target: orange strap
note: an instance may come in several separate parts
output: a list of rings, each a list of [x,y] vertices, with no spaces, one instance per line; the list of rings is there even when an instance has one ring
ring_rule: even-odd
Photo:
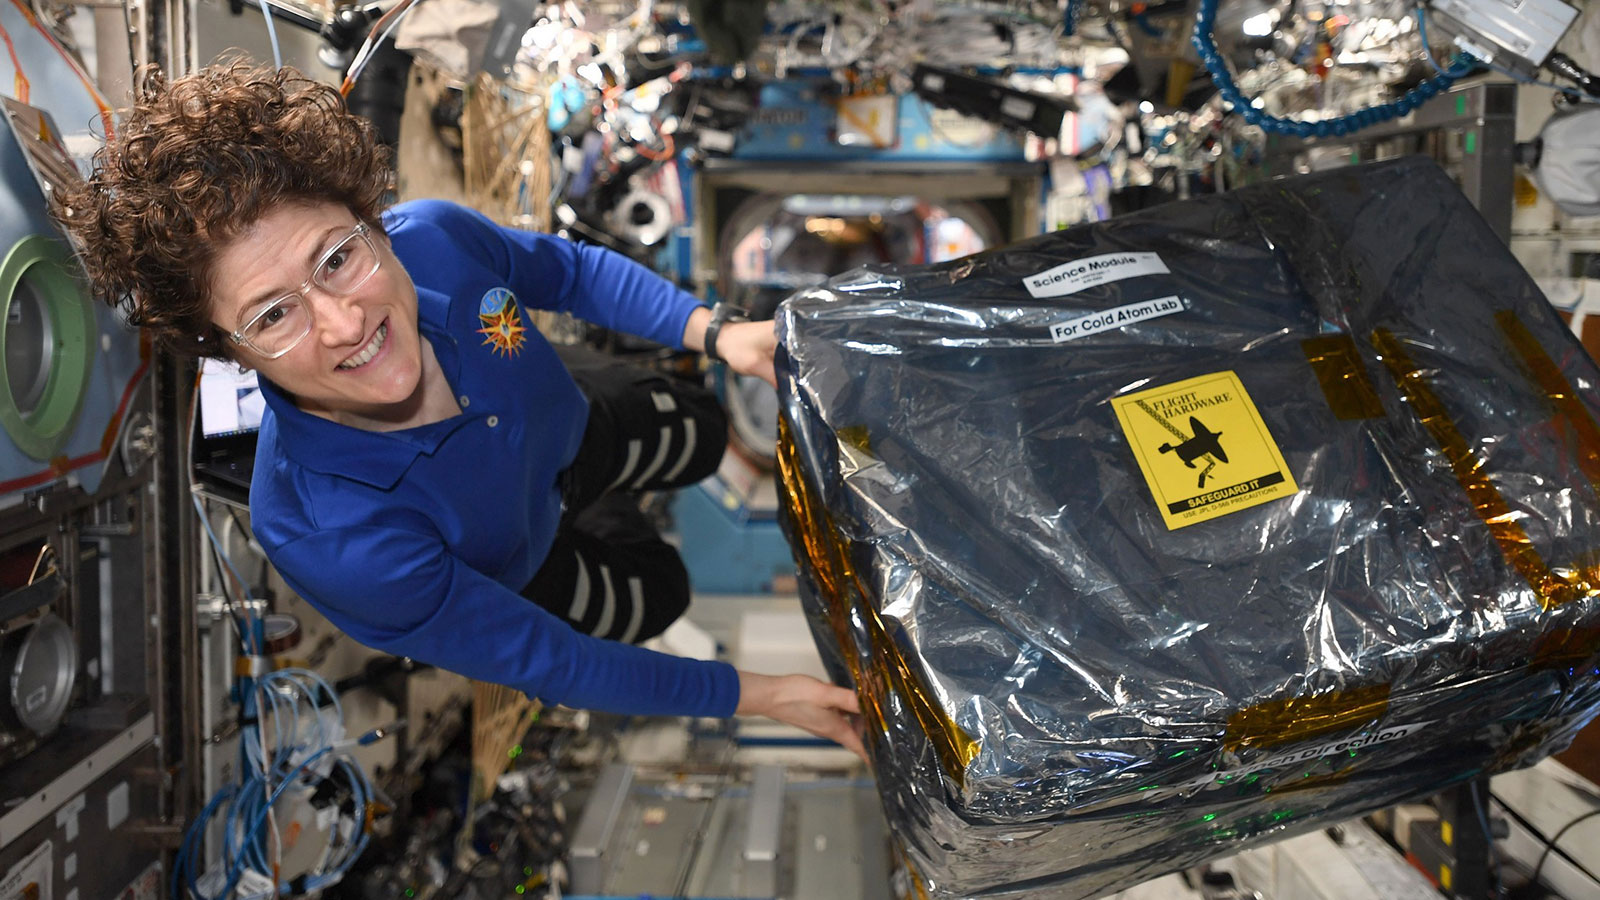
[[[29,103],[30,86],[14,47],[11,37],[4,27],[0,25],[0,39],[3,39],[12,62],[14,70],[15,93],[18,100],[23,103]]]
[[[37,18],[23,0],[12,0],[13,4],[25,18],[56,50],[73,71],[92,99],[100,113],[107,142],[114,138],[114,125],[112,111],[102,95],[76,61],[60,44],[49,30]],[[25,103],[30,102],[28,97],[29,83],[23,72],[10,37],[0,27],[0,37],[3,37],[14,66],[17,86],[17,99]]]

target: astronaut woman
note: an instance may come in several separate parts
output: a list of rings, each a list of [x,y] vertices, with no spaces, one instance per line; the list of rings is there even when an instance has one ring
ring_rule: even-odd
[[[705,392],[647,373],[609,366],[568,368],[527,320],[529,308],[562,310],[598,324],[697,352],[711,348],[736,371],[772,379],[775,340],[770,323],[714,323],[710,311],[648,270],[608,251],[497,225],[472,210],[433,200],[384,207],[392,183],[388,157],[366,121],[348,113],[337,91],[297,74],[232,59],[169,82],[156,72],[141,73],[134,102],[86,183],[58,194],[55,215],[77,239],[98,296],[127,302],[131,318],[174,352],[228,359],[259,372],[267,402],[251,491],[253,530],[286,582],[353,637],[377,649],[517,688],[548,703],[631,714],[766,715],[862,751],[850,717],[858,708],[854,692],[801,675],[771,677],[652,652],[632,644],[662,631],[688,604],[687,576],[674,550],[643,522],[625,492],[687,485],[715,470],[726,432],[720,412]]]

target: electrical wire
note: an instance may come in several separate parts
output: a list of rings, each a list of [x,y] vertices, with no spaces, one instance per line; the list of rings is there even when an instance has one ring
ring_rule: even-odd
[[[1425,10],[1422,5],[1418,5],[1414,11],[1418,27],[1418,32],[1422,51],[1428,63],[1440,75],[1452,78],[1460,78],[1470,73],[1474,68],[1469,57],[1458,56],[1449,69],[1442,68],[1432,53],[1428,36]],[[1462,64],[1460,68],[1456,67],[1458,63]]]
[[[224,610],[233,626],[237,638],[241,646],[246,646],[247,640],[240,614],[241,604],[235,601],[230,590],[230,582],[226,577],[219,574],[218,580],[222,590],[222,599]],[[215,548],[211,547],[211,553],[220,573],[223,566]]]
[[[1584,813],[1573,819],[1556,832],[1554,836],[1547,842],[1532,871],[1530,878],[1531,883],[1537,884],[1544,866],[1552,852],[1555,851],[1560,840],[1569,830],[1578,824],[1590,818],[1600,815],[1600,807]]]
[[[1596,97],[1576,88],[1552,82],[1542,81],[1494,63],[1480,61],[1482,65],[1496,72],[1506,76],[1522,84],[1540,87],[1560,92],[1576,102],[1595,103],[1600,103],[1600,97]]]
[[[421,0],[402,0],[378,18],[369,31],[368,36],[352,61],[340,88],[340,94],[348,96],[355,83],[381,44]]]
[[[1428,40],[1425,8],[1419,5],[1415,11],[1423,52],[1430,65],[1441,75],[1453,78],[1460,78],[1470,73],[1480,66],[1496,72],[1523,84],[1541,87],[1560,92],[1579,102],[1600,102],[1600,99],[1576,88],[1552,82],[1543,81],[1489,61],[1481,59],[1470,53],[1459,54],[1448,69],[1441,67],[1431,51]]]
[[[273,55],[274,67],[281,69],[283,65],[281,51],[269,0],[260,0],[259,6],[263,15]]]
[[[47,543],[42,545],[34,563],[27,583],[31,585],[41,578],[55,573],[57,569],[55,562],[55,553],[53,547]],[[50,560],[50,565],[44,568],[44,564],[47,558]]]
[[[217,565],[224,599],[248,663],[234,681],[239,705],[239,782],[218,789],[186,832],[173,865],[172,894],[175,900],[268,900],[275,896],[320,891],[340,881],[368,845],[367,828],[374,792],[366,774],[347,750],[351,745],[371,743],[384,735],[386,729],[376,729],[352,741],[342,736],[343,707],[335,689],[317,673],[297,667],[266,671],[263,605],[250,596],[249,584],[233,563],[198,492],[191,494]],[[278,833],[276,804],[293,787],[311,790],[332,782],[345,796],[318,863],[309,871],[290,880],[282,880],[282,840]],[[215,821],[222,826],[216,864],[203,877],[199,872],[206,835]],[[189,432],[192,436],[199,402],[192,398]],[[244,599],[235,601],[228,580],[230,573]],[[237,516],[230,521],[244,532]]]
[[[14,88],[14,96],[22,103],[30,102],[31,83],[24,72],[15,49],[15,45],[9,33],[4,27],[0,25],[0,39],[4,42],[13,65],[14,76],[13,80]]]
[[[188,831],[178,853],[174,874],[174,896],[199,898],[218,900],[237,890],[246,872],[270,873],[271,890],[240,891],[240,900],[262,900],[275,894],[305,893],[325,889],[340,881],[368,845],[367,824],[375,792],[360,765],[344,751],[349,745],[370,743],[385,735],[385,729],[376,729],[354,740],[343,739],[331,723],[342,719],[342,709],[332,687],[317,674],[303,669],[283,669],[263,674],[244,696],[243,716],[248,725],[241,734],[241,771],[252,773],[216,792]],[[291,787],[311,788],[331,781],[348,792],[348,826],[335,825],[320,860],[308,874],[286,881],[281,880],[280,842],[264,840],[275,831],[274,812],[277,803]],[[201,841],[211,822],[220,818],[223,828],[220,864],[209,878],[222,889],[210,894],[197,871]],[[270,733],[262,726],[270,713],[272,748],[260,743]],[[329,701],[331,716],[320,707],[324,695]]]
[[[1500,857],[1495,850],[1495,839],[1487,815],[1487,800],[1480,796],[1479,787],[1479,780],[1475,779],[1468,782],[1475,812],[1484,834],[1486,851],[1491,863],[1491,873],[1493,877],[1494,897],[1501,898],[1506,894]]]
[[[115,134],[112,110],[92,79],[88,75],[78,59],[64,47],[48,27],[23,0],[12,0],[13,4],[24,17],[60,55],[87,91],[99,111],[105,138],[109,141]],[[18,66],[17,73],[21,92],[16,98],[28,103],[28,83]],[[6,41],[9,49],[10,39],[7,34]],[[12,56],[15,63],[14,50]]]
[[[228,588],[229,583],[225,575],[221,574],[224,565],[223,558],[225,553],[219,544],[210,544],[218,568],[224,608],[233,626],[241,646],[249,646],[242,619],[245,604],[235,601]],[[185,442],[184,472],[193,473],[193,436],[200,406],[198,401],[201,375],[197,373],[192,389],[190,400],[190,410],[186,433],[191,437]],[[196,485],[190,481],[191,493],[202,521],[207,521],[204,503],[194,489]],[[244,582],[239,581],[241,591],[247,594],[249,589]]]
[[[191,498],[195,506],[198,516],[220,562],[233,577],[242,590],[248,595],[248,583],[233,565],[211,524],[203,502],[197,494],[191,493]],[[247,635],[242,635],[247,652],[258,656],[260,645]],[[247,595],[244,602],[240,604],[240,611],[248,618],[251,612],[249,599]],[[232,599],[226,589],[226,582],[224,579],[224,595]]]

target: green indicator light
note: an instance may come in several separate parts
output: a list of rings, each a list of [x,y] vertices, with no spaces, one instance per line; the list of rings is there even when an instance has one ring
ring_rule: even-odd
[[[410,888],[406,888],[404,892],[408,898],[415,897],[415,893],[414,889]]]
[[[1467,99],[1464,93],[1456,97],[1456,115],[1461,116],[1466,114],[1466,103]]]
[[[1476,154],[1476,131],[1469,131],[1465,133],[1464,147],[1466,154]]]
[[[1209,822],[1214,820],[1217,816],[1217,814],[1207,814],[1203,817],[1203,821]]]
[[[530,877],[535,873],[531,867],[524,867],[523,871],[525,876]]]
[[[515,888],[515,892],[519,895],[524,894],[526,890],[525,886],[519,883]]]

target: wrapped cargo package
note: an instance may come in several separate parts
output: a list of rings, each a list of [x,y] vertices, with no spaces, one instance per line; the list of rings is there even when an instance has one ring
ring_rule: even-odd
[[[933,896],[1093,897],[1211,858],[1534,761],[1564,745],[1597,710],[1600,633],[1600,372],[1508,251],[1438,167],[1411,159],[1263,184],[1056,233],[945,264],[858,270],[788,299],[779,316],[785,432],[780,454],[786,520],[811,624],[830,670],[860,694],[876,776],[897,844],[921,891]]]

